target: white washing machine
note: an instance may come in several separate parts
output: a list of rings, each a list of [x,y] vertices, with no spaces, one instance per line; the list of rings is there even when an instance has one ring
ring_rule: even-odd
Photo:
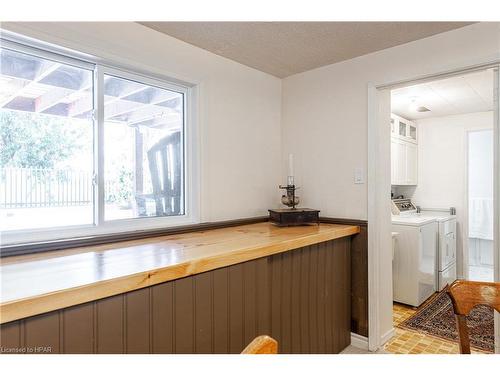
[[[393,297],[394,301],[417,307],[421,304],[436,291],[436,266],[437,246],[438,224],[435,217],[429,217],[413,215],[392,215],[392,231],[398,233],[394,254],[393,265]]]

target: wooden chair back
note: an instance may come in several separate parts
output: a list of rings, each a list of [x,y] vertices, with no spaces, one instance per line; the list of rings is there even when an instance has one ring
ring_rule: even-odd
[[[278,342],[269,336],[265,335],[262,335],[255,338],[240,354],[278,354]]]
[[[147,151],[148,162],[151,179],[153,194],[147,194],[137,193],[136,198],[139,214],[141,216],[147,215],[145,203],[147,199],[154,200],[156,209],[156,216],[162,216],[177,215],[182,213],[181,199],[182,193],[182,166],[183,160],[182,151],[182,139],[180,131],[178,131],[168,135],[161,139]]]
[[[180,214],[181,183],[182,165],[181,140],[181,136],[180,132],[175,132],[162,139],[147,152],[153,190],[156,207],[156,215],[159,216]]]
[[[459,336],[460,353],[465,354],[470,354],[470,340],[466,322],[466,318],[474,307],[478,305],[485,305],[491,307],[500,313],[500,283],[482,282],[478,282],[461,280],[457,280],[447,287],[447,292],[451,299],[456,319]]]

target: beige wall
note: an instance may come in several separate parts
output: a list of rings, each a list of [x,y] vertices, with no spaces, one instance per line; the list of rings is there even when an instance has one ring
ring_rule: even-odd
[[[212,221],[266,215],[267,209],[278,204],[279,194],[276,189],[280,181],[281,139],[281,80],[277,78],[208,52],[135,23],[128,22],[110,23],[1,23],[4,29],[100,57],[107,58],[158,74],[165,75],[198,85],[200,90],[199,115],[201,139],[201,221]]]

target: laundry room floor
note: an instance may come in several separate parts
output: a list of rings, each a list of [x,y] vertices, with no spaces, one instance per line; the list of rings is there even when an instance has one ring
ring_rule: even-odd
[[[384,349],[385,352],[396,354],[459,354],[459,348],[457,343],[403,328],[398,325],[409,318],[417,312],[417,308],[395,303],[393,306],[393,319],[395,330],[395,336],[385,344]],[[474,353],[481,353],[474,350],[471,351]]]

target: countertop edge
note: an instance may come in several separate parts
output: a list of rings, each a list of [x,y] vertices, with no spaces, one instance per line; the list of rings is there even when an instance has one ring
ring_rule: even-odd
[[[233,251],[204,258],[199,258],[161,268],[146,271],[114,278],[80,286],[60,290],[17,300],[8,301],[0,304],[0,324],[2,324],[29,317],[101,299],[189,276],[216,269],[276,254],[311,245],[354,235],[360,232],[360,226],[346,225],[343,229],[336,228],[322,233],[310,234],[301,237],[283,241],[269,245],[261,245]]]

